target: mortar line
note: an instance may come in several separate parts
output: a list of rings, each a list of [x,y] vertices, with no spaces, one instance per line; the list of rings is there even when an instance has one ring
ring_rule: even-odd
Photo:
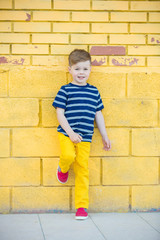
[[[54,9],[54,0],[51,0],[51,9]]]
[[[71,10],[69,17],[70,18],[70,22],[72,22],[72,15],[73,15]]]
[[[147,12],[147,22],[149,22],[149,12]]]
[[[42,225],[42,224],[38,213],[37,215],[38,217],[41,230],[42,231],[43,239],[46,240],[45,236]]]
[[[97,229],[100,233],[104,239],[104,240],[108,240],[107,239],[103,233],[102,233],[100,229],[94,221],[90,215],[89,217]]]
[[[131,2],[129,0],[128,5],[128,10],[126,11],[131,11]]]
[[[90,0],[90,10],[88,11],[92,11],[93,10],[92,7],[92,0]]]
[[[160,231],[159,231],[153,226],[144,218],[137,213],[136,213],[138,216],[140,218],[145,222],[157,232],[160,233]]]
[[[12,9],[15,9],[15,5],[14,0],[12,0]]]

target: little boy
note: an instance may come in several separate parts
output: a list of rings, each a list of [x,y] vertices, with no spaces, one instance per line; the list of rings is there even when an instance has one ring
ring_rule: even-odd
[[[72,76],[72,82],[61,87],[54,100],[53,105],[56,109],[57,114],[57,118],[60,124],[57,129],[60,143],[61,152],[59,164],[57,171],[57,178],[59,182],[63,184],[67,182],[68,178],[68,172],[72,163],[74,162],[75,182],[75,207],[77,210],[75,218],[78,219],[86,219],[88,215],[87,211],[89,203],[88,188],[89,190],[89,177],[88,162],[90,151],[90,146],[94,129],[94,119],[102,137],[103,144],[104,148],[103,149],[107,151],[111,149],[111,144],[106,132],[104,119],[101,111],[104,107],[99,93],[97,88],[87,83],[91,70],[91,57],[89,53],[81,49],[76,49],[69,54],[69,71]]]

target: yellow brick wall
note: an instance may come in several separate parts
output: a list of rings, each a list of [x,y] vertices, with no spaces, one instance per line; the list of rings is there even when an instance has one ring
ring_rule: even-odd
[[[96,86],[100,91],[105,107],[103,112],[109,137],[113,148],[109,153],[102,150],[101,137],[96,126],[89,160],[90,178],[90,211],[118,211],[122,212],[135,211],[160,211],[160,205],[160,1],[106,0],[8,0],[0,0],[0,209],[0,213],[27,212],[53,212],[74,211],[74,175],[72,166],[70,173],[70,178],[65,187],[56,181],[56,171],[60,151],[57,136],[56,128],[58,124],[52,102],[61,85],[68,84],[72,80],[67,69],[67,56],[74,48],[84,48],[92,54],[92,72],[88,82]]]

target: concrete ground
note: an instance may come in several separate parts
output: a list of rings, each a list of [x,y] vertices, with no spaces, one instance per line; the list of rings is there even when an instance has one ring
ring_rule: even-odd
[[[50,214],[52,213],[44,214],[0,214],[0,240],[64,240],[62,239],[69,240],[135,240],[160,240],[160,212],[155,212],[153,213],[90,213],[88,219],[83,221],[74,220],[75,215],[71,213],[72,214]]]

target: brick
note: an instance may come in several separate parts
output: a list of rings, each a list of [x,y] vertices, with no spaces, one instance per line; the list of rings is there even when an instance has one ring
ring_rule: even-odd
[[[0,54],[9,54],[10,50],[10,49],[9,45],[1,44],[0,45]]]
[[[128,2],[126,1],[127,2],[123,1],[93,1],[93,10],[128,10]]]
[[[12,8],[12,0],[1,0],[0,3],[0,8],[3,9],[7,9]]]
[[[35,212],[39,211],[44,212],[52,212],[52,214],[55,210],[58,211],[68,211],[69,209],[69,188],[65,187],[55,187],[57,188],[45,187],[18,187],[13,189],[13,205],[12,212]]]
[[[0,42],[3,43],[29,43],[30,39],[30,38],[29,34],[25,34],[13,33],[0,33]]]
[[[54,9],[67,10],[90,10],[90,2],[89,0],[87,1],[83,0],[83,1],[78,0],[80,1],[75,0],[77,1],[71,1],[67,0],[67,2],[64,0],[60,1],[62,0],[54,0]]]
[[[24,22],[26,23],[20,22],[15,22],[14,25],[14,32],[50,32],[51,30],[51,26],[49,22],[40,22],[42,23],[36,22]]]
[[[40,65],[38,66],[42,65],[55,66],[67,66],[68,64],[68,56],[33,56],[32,60],[32,64],[35,65]]]
[[[152,66],[159,67],[160,65],[160,57],[147,57],[147,64],[148,66]]]
[[[150,157],[108,157],[102,159],[103,163],[103,175],[102,184],[105,185],[127,185],[144,184],[142,185],[149,184],[158,184],[159,182],[159,175],[158,170],[159,162],[159,158]]]
[[[105,119],[107,123],[107,126],[133,126],[137,127],[148,126],[157,126],[158,122],[157,121],[157,117],[158,111],[157,113],[158,104],[157,100],[147,100],[141,99],[143,100],[131,99],[117,99],[111,100],[113,99],[107,100],[109,99],[103,99],[104,108],[103,113]]]
[[[16,56],[18,55],[13,56],[15,55],[5,56],[4,55],[0,57],[0,64],[7,65],[29,65],[30,63],[30,56]]]
[[[0,188],[0,213],[8,213],[10,210],[10,189],[8,188]]]
[[[128,54],[131,55],[160,55],[160,46],[128,46]]]
[[[129,73],[128,76],[128,96],[132,98],[144,98],[155,99],[159,99],[160,85],[159,77],[160,75],[159,73]]]
[[[129,12],[111,12],[111,21],[114,22],[146,22],[147,20],[147,14],[145,13]]]
[[[71,37],[71,43],[76,44],[107,44],[107,34],[102,34],[104,35],[100,34],[72,34]]]
[[[131,10],[142,11],[147,11],[145,10],[150,11],[156,11],[160,10],[160,5],[159,1],[155,1],[145,2],[145,3],[144,5],[144,1],[135,1],[131,2]]]
[[[94,187],[90,187],[89,194],[90,198],[90,202],[89,211],[98,212],[127,212],[129,207],[129,188],[126,186],[111,186],[105,187],[101,186],[98,186]]]
[[[98,89],[100,93],[102,98],[121,98],[125,97],[125,87],[126,75],[123,73],[108,73],[92,72],[91,74],[88,82],[93,85],[95,85]]]
[[[42,0],[26,0],[22,2],[21,0],[15,0],[15,9],[51,9],[51,0],[46,0],[48,1]]]
[[[89,32],[89,23],[55,23],[54,21],[53,26],[53,32],[67,32],[65,33],[72,32],[78,32],[76,33],[83,32]]]
[[[0,22],[0,32],[11,32],[11,23],[7,22]]]
[[[95,132],[93,136],[93,141],[91,147],[91,151],[90,156],[128,156],[129,152],[129,129],[121,128],[117,128],[107,129],[108,136],[111,142],[112,149],[109,151],[107,151],[103,150],[102,138],[97,128],[95,128]],[[123,144],[118,144],[121,142],[123,142]]]
[[[6,21],[11,20],[19,21],[19,20],[23,21],[27,21],[29,15],[31,15],[31,13],[27,11],[1,11],[0,20],[8,20]]]
[[[90,49],[90,54],[93,55],[105,55],[103,56],[110,55],[125,55],[126,53],[126,51],[125,47],[121,46],[92,46]]]
[[[148,44],[160,44],[160,35],[148,35]]]
[[[156,185],[158,186],[133,186],[132,191],[132,210],[135,211],[156,211],[160,209],[160,185]]]
[[[4,98],[0,99],[0,109],[1,115],[0,122],[0,126],[37,126],[39,121],[38,112],[39,114],[39,104],[37,99],[22,99],[16,98],[10,99],[2,99]]]
[[[89,161],[89,183],[91,186],[96,185],[96,186],[101,184],[101,160],[102,159],[98,158],[93,157],[95,158],[90,158]]]
[[[31,159],[25,158],[11,158],[9,159],[4,158],[0,159],[0,166],[1,170],[0,181],[2,186],[25,186],[36,185],[36,186],[40,185],[40,159],[34,158],[29,158]]]
[[[67,44],[69,41],[69,35],[67,34],[33,34],[32,37],[32,42],[35,43],[58,43],[58,44],[62,43],[66,44],[65,43]]]
[[[128,32],[128,28],[127,23],[92,23],[92,32],[95,33],[126,33]]]
[[[56,111],[54,107],[52,105],[54,99],[50,100],[47,99],[43,100],[42,101],[42,125],[45,126],[50,127],[48,126],[57,127],[59,124],[57,118]]]
[[[107,58],[104,56],[92,56],[91,58],[91,62],[92,66],[99,66],[104,65],[102,66],[107,66]]]
[[[58,136],[57,135],[57,131],[54,127],[54,129],[48,128],[28,128],[22,129],[13,129],[13,147],[12,145],[13,151],[13,156],[16,157],[37,157],[44,156],[48,157],[53,156],[59,156],[59,144],[57,141]]]
[[[69,12],[61,11],[34,11],[33,14],[33,20],[36,21],[34,20],[39,21],[68,21],[70,20],[70,16]]]
[[[160,128],[149,128],[151,129],[145,128],[147,129],[140,128],[142,129],[132,129],[132,155],[135,156],[159,156],[160,154]]]
[[[152,22],[160,22],[160,13],[151,13],[150,11],[149,16],[149,21]]]
[[[143,35],[137,34],[139,35],[131,34],[119,34],[117,38],[117,34],[111,34],[110,37],[110,44],[145,44],[145,35]]]
[[[1,141],[0,148],[0,157],[8,157],[10,154],[10,134],[8,129],[0,129],[0,143]]]
[[[145,66],[145,57],[141,57],[133,56],[134,57],[126,56],[115,56],[113,57],[109,57],[109,62],[110,66],[131,66],[129,67],[134,66]]]
[[[8,72],[0,72],[0,97],[7,97],[8,93],[8,89],[7,91],[8,85]]]
[[[133,24],[131,22],[130,27],[130,32],[133,33],[159,33],[160,31],[160,24],[158,23],[144,23],[146,24],[141,23]]]
[[[51,48],[51,54],[64,54],[69,55],[71,51],[73,51],[75,49],[80,48],[78,49],[82,48],[87,51],[87,45],[82,45],[84,46],[78,45],[52,45]]]
[[[13,43],[12,48],[12,53],[15,54],[48,54],[49,52],[49,50],[48,45],[35,45],[27,44],[29,45],[20,44],[16,44],[14,45]]]
[[[72,21],[91,22],[104,22],[108,21],[108,13],[106,12],[73,12],[72,15]]]
[[[24,70],[17,69],[10,72],[10,96],[13,97],[55,97],[57,93],[61,86],[67,83],[66,78],[66,73],[62,71],[58,71],[44,70],[45,69],[39,70],[30,70],[32,69]]]

